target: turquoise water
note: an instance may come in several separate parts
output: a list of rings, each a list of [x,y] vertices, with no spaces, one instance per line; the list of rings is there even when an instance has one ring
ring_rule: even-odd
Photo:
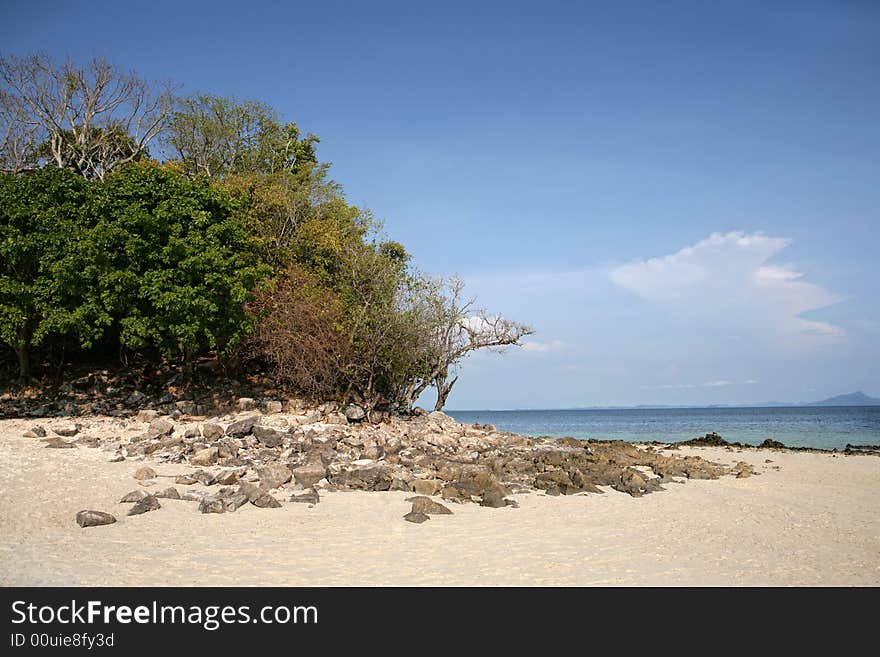
[[[572,436],[577,438],[620,439],[633,442],[644,441],[677,441],[690,439],[715,431],[728,441],[757,445],[769,437],[790,446],[843,449],[847,444],[880,444],[880,405],[853,407],[710,408],[575,410],[476,411],[446,411],[459,422],[493,424],[499,429],[532,436]]]

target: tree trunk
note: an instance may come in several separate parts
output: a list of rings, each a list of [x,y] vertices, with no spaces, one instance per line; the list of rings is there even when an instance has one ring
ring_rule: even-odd
[[[19,365],[19,378],[23,381],[29,381],[31,374],[29,352],[28,345],[24,345],[14,348],[17,356]]]
[[[437,398],[434,410],[437,411],[441,411],[445,405],[452,388],[458,379],[458,376],[454,377],[449,383],[446,383],[446,376],[436,378]]]

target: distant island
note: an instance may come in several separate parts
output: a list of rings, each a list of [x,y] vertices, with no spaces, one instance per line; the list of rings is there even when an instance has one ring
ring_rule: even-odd
[[[861,391],[839,395],[820,401],[808,403],[807,406],[867,406],[880,405],[880,398],[871,397],[865,394]]]

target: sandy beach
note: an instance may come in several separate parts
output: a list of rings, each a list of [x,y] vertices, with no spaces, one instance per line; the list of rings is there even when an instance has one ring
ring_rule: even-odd
[[[539,493],[513,495],[521,508],[488,509],[472,504],[451,504],[454,513],[417,525],[401,520],[409,508],[406,492],[326,492],[317,506],[284,502],[282,509],[260,509],[248,504],[235,513],[199,514],[196,503],[163,499],[161,511],[128,518],[120,497],[139,486],[132,476],[143,461],[108,462],[111,455],[98,449],[46,449],[41,441],[20,437],[30,421],[0,420],[0,585],[208,586],[213,585],[351,586],[402,585],[880,585],[880,458],[769,450],[730,450],[723,448],[680,448],[679,454],[695,454],[720,463],[750,462],[760,475],[742,479],[692,480],[637,499],[607,488],[605,494],[550,496]],[[73,519],[81,508],[113,512],[117,524],[81,529]],[[157,471],[159,487],[192,467],[148,461]]]

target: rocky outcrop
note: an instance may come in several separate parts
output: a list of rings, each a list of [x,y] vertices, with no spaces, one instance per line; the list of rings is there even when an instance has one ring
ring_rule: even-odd
[[[141,409],[127,419],[95,418],[87,425],[46,422],[55,442],[60,431],[76,436],[84,426],[89,431],[78,446],[111,451],[120,458],[174,465],[174,484],[197,488],[180,492],[172,486],[153,494],[135,490],[122,500],[134,504],[131,515],[159,509],[158,498],[198,501],[202,513],[227,513],[247,504],[268,509],[281,507],[282,502],[317,504],[323,491],[408,491],[415,494],[410,521],[423,522],[422,516],[451,513],[452,504],[478,504],[489,509],[516,507],[516,494],[536,492],[548,495],[584,495],[624,493],[636,498],[662,490],[668,483],[730,475],[743,478],[757,474],[744,464],[729,468],[693,455],[680,455],[659,446],[644,447],[620,441],[533,438],[499,431],[491,425],[463,425],[440,412],[418,412],[406,418],[371,413],[369,422],[362,407],[331,405],[310,406],[295,400],[284,403],[252,397],[239,399],[236,407],[244,410],[211,417],[185,416],[175,400],[156,405],[171,410]],[[133,475],[145,486],[161,487],[156,469],[144,463]],[[708,434],[687,444],[727,447],[731,445],[717,434]],[[102,422],[113,423],[113,437],[95,438],[111,432],[97,430]],[[39,436],[38,426],[29,430]]]

